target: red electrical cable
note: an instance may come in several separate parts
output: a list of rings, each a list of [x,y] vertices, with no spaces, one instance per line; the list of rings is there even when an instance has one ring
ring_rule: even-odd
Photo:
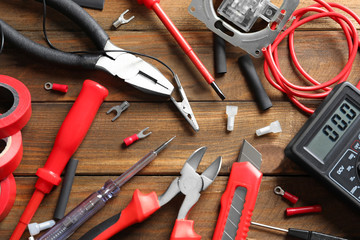
[[[322,0],[313,0],[318,3],[316,4],[296,10],[292,15],[293,19],[292,25],[276,38],[274,42],[267,47],[262,49],[265,58],[264,67],[264,72],[266,77],[270,84],[287,95],[294,104],[302,110],[308,113],[312,114],[314,111],[301,103],[297,98],[323,99],[331,90],[330,85],[346,81],[351,71],[352,65],[356,56],[359,44],[359,40],[356,29],[352,22],[345,16],[333,10],[335,8],[341,10],[351,16],[360,24],[360,19],[358,15],[346,7],[336,3],[327,3]],[[348,61],[341,72],[332,79],[322,83],[319,82],[310,76],[301,66],[296,56],[294,45],[294,32],[296,28],[315,19],[323,18],[325,17],[329,17],[339,24],[343,30],[346,38],[349,51]],[[289,49],[291,58],[296,68],[313,86],[302,86],[296,85],[290,82],[282,75],[279,63],[277,48],[280,43],[288,35]],[[314,14],[301,19],[303,15],[310,12],[317,12]],[[311,91],[317,91],[322,89],[322,92],[308,93]],[[360,81],[356,87],[360,89]]]

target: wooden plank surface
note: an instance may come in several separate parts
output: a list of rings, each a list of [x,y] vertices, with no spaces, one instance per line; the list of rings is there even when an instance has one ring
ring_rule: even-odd
[[[173,143],[165,150],[147,167],[123,187],[119,196],[109,202],[107,206],[74,234],[70,239],[77,239],[94,226],[121,210],[130,201],[133,191],[137,188],[146,193],[154,191],[160,195],[178,174],[185,161],[196,148],[207,145],[208,149],[198,169],[200,173],[220,154],[224,159],[218,178],[202,195],[198,203],[191,211],[189,219],[195,219],[195,230],[205,239],[211,239],[216,223],[221,196],[225,188],[232,164],[237,159],[242,140],[246,139],[263,154],[261,170],[264,174],[253,217],[254,221],[283,228],[294,227],[313,230],[360,240],[360,231],[358,227],[359,213],[293,162],[284,156],[283,150],[308,117],[292,105],[284,95],[272,87],[266,80],[263,73],[263,59],[253,59],[257,72],[275,106],[263,113],[259,110],[237,64],[238,57],[244,54],[243,50],[227,44],[227,62],[228,72],[223,76],[217,76],[216,81],[227,97],[226,101],[222,102],[204,80],[178,46],[154,13],[133,1],[106,0],[104,11],[87,10],[108,33],[113,43],[122,48],[155,56],[173,68],[179,76],[201,130],[196,134],[169,100],[142,93],[121,81],[103,72],[68,68],[34,60],[16,49],[5,41],[4,51],[0,56],[1,73],[21,80],[31,91],[33,113],[30,121],[23,130],[24,158],[14,174],[17,182],[17,196],[15,204],[8,217],[0,223],[0,239],[8,239],[31,196],[36,178],[35,171],[44,165],[52,147],[57,132],[78,94],[85,79],[92,79],[105,86],[110,92],[100,109],[85,139],[74,156],[80,160],[67,212],[72,209],[92,192],[100,188],[107,179],[114,179],[129,168],[144,155],[172,136],[177,136]],[[295,34],[295,44],[298,57],[304,68],[319,81],[325,81],[337,75],[346,63],[348,55],[345,39],[338,25],[326,18],[302,26]],[[208,69],[213,73],[213,35],[206,27],[187,12],[190,1],[161,0],[161,5],[183,34]],[[5,0],[0,2],[0,18],[36,42],[44,44],[42,32],[42,5],[33,1]],[[134,226],[117,235],[112,239],[168,239],[183,198],[177,197],[143,223]],[[77,26],[49,7],[47,26],[49,38],[59,48],[65,51],[94,50],[94,46],[88,38]],[[284,209],[293,206],[273,193],[273,188],[278,184],[301,198],[297,206],[321,204],[324,209],[322,213],[291,217],[284,217]],[[51,194],[47,196],[34,217],[33,222],[41,222],[51,218],[61,188],[56,188]],[[285,41],[279,47],[280,62],[283,74],[294,82],[303,85],[289,60],[288,45]],[[282,234],[251,227],[247,239],[289,239]],[[148,126],[153,133],[147,138],[127,148],[122,145],[122,140]],[[110,121],[113,115],[106,115],[107,109],[126,100],[130,102],[130,107],[114,124]],[[264,126],[278,119],[283,129],[282,133],[256,137],[255,130]],[[136,18],[116,31],[110,29],[111,23],[127,8]],[[239,107],[233,132],[227,133],[225,107],[231,104]],[[69,85],[69,93],[63,94],[45,91],[42,86],[49,81]],[[348,80],[353,83],[358,82],[360,73],[359,57],[357,57]],[[355,12],[360,14],[360,6],[356,0],[336,1],[347,6]],[[314,3],[309,0],[303,0],[298,7],[304,7]],[[154,63],[167,77],[171,77],[164,67]],[[307,101],[308,106],[316,107],[320,101]],[[22,239],[29,237],[27,231]],[[274,1],[276,5],[282,1]]]

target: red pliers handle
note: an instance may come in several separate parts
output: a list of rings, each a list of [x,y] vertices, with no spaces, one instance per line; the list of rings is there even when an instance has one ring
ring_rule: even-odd
[[[131,201],[124,210],[108,219],[96,226],[80,238],[79,240],[90,240],[88,239],[100,240],[109,239],[117,233],[136,223],[140,223],[149,217],[160,208],[157,194],[153,192],[146,194],[141,193],[137,188],[134,193]],[[194,231],[193,224],[194,226],[194,221],[190,220],[177,220],[174,227],[170,240],[183,240],[187,239],[200,240],[201,236],[197,235]]]

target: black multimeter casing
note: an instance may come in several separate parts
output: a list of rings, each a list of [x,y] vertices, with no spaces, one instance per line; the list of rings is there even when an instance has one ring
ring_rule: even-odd
[[[290,159],[303,166],[313,174],[318,177],[329,186],[360,209],[360,180],[359,176],[360,134],[360,91],[350,83],[344,82],[336,86],[323,101],[291,141],[285,149],[285,155]],[[325,127],[329,121],[334,119],[334,116],[344,104],[345,100],[354,110],[357,114],[352,121],[347,129],[343,131],[342,135],[330,149],[324,157],[318,157],[308,150],[311,143],[320,133],[320,131],[324,132]],[[323,141],[318,141],[319,149],[321,149]]]

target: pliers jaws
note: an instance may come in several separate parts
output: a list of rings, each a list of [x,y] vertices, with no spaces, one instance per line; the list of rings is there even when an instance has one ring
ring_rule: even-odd
[[[170,96],[174,89],[174,87],[171,83],[157,68],[131,53],[130,51],[127,51],[118,47],[112,44],[109,39],[104,48],[104,52],[105,50],[107,54],[99,58],[96,64],[96,68],[106,71],[114,76],[118,77],[122,79],[127,83],[140,90],[147,93],[163,96],[170,97]]]
[[[214,181],[220,170],[222,161],[222,157],[219,156],[201,175],[196,172],[196,170],[201,160],[207,149],[206,147],[201,147],[194,152],[188,159],[185,163],[180,173],[182,175],[174,179],[167,190],[158,198],[160,206],[162,206],[168,202],[173,198],[180,192],[186,196],[179,211],[177,219],[186,219],[187,214],[200,198],[200,192],[204,190]]]

